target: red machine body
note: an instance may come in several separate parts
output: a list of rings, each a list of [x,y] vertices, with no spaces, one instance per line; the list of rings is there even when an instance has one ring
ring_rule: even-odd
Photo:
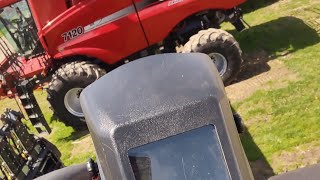
[[[31,78],[36,75],[38,75],[42,73],[45,73],[46,67],[46,62],[42,60],[39,58],[34,58],[27,60],[24,58],[20,57],[16,60],[20,61],[20,63],[22,67],[21,71],[16,71],[13,67],[9,67],[7,70],[8,73],[11,74],[25,78]],[[4,58],[0,63],[0,66],[5,66],[8,62],[9,64],[8,59]]]
[[[2,72],[6,63],[15,62],[16,66],[21,67],[19,71],[11,67],[6,68],[6,73],[14,74],[18,72],[18,80],[27,79],[40,74],[46,74],[53,75],[47,89],[48,100],[57,117],[67,125],[80,129],[86,127],[84,116],[80,104],[79,95],[84,88],[108,72],[130,61],[153,54],[181,52],[198,52],[208,54],[216,66],[225,84],[231,83],[240,70],[242,61],[240,46],[231,34],[219,29],[222,22],[231,22],[239,32],[245,29],[243,22],[241,10],[236,7],[246,0],[112,0],[0,0],[0,22],[5,26],[1,30],[7,41],[0,37],[0,50],[4,53],[6,58],[0,66]],[[40,82],[45,79],[42,75],[36,82]],[[9,49],[15,49],[14,53]],[[13,45],[9,48],[7,44]]]
[[[53,60],[57,60],[74,56],[80,56],[93,57],[102,61],[108,64],[114,64],[137,52],[162,41],[171,33],[178,24],[188,17],[207,9],[228,10],[244,2],[245,0],[163,0],[125,0],[121,1],[101,0],[51,0],[47,1],[39,0],[27,0],[28,4],[38,30],[38,36],[42,46],[48,55]],[[45,64],[37,58],[29,59],[28,62],[21,58],[19,60],[24,66],[24,72],[20,74],[22,77],[29,78],[46,70]],[[4,8],[22,0],[0,0],[0,8]],[[3,59],[0,63],[2,66],[7,60]],[[9,69],[8,72],[13,71]]]
[[[230,9],[244,2],[245,0],[172,0],[168,1],[152,0],[125,0],[121,1],[89,0],[71,1],[69,7],[65,0],[53,0],[49,1],[37,0],[29,0],[29,5],[39,31],[39,35],[42,45],[54,59],[59,59],[71,56],[82,55],[90,57],[94,57],[108,64],[113,64],[132,54],[149,46],[157,43],[165,39],[178,23],[190,16],[205,9]]]
[[[21,0],[1,0],[0,3],[0,7],[2,8],[8,6],[17,2]]]

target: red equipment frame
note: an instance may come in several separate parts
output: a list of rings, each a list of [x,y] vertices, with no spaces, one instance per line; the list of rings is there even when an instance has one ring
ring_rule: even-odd
[[[23,65],[17,79],[29,78],[47,71],[51,74],[54,70],[66,68],[60,65],[65,64],[72,72],[76,68],[72,63],[92,60],[96,69],[101,70],[101,77],[106,70],[111,70],[126,62],[151,54],[175,52],[176,46],[182,46],[194,35],[200,30],[211,28],[218,28],[223,21],[230,21],[239,32],[245,28],[241,20],[242,15],[240,9],[235,7],[246,0],[123,0],[119,1],[115,0],[26,0],[29,6],[34,22],[27,21],[27,26],[21,25],[25,20],[17,4],[9,7],[15,8],[19,18],[8,21],[12,23],[16,20],[17,32],[12,32],[5,26],[11,36],[17,44],[21,45],[15,36],[23,37],[23,45],[31,36],[35,45],[30,54],[26,54],[22,48],[6,56],[9,60],[5,60],[3,65],[9,61]],[[54,77],[48,89],[49,101],[55,110],[62,106],[62,111],[71,112],[62,105],[66,105],[66,95],[55,102],[53,101],[55,94],[61,95],[65,91],[60,91],[51,86],[57,84]],[[4,7],[22,0],[0,0],[0,7]],[[18,74],[12,67],[6,70],[13,75]],[[28,59],[18,58],[18,51],[23,53]],[[69,88],[63,80],[57,88],[65,87]],[[1,22],[6,25],[7,19],[1,18]],[[11,50],[5,47],[4,53]],[[80,90],[74,97],[79,96]],[[242,61],[240,56],[237,61]],[[68,94],[70,89],[65,89]],[[38,37],[35,35],[37,29]],[[57,104],[55,109],[53,103]],[[22,29],[26,31],[17,31]],[[81,66],[80,62],[77,66]],[[100,67],[94,63],[101,65]]]
[[[37,27],[39,39],[48,56],[55,60],[76,56],[84,56],[97,58],[107,64],[114,64],[133,54],[162,41],[169,35],[178,24],[188,17],[207,9],[225,10],[230,9],[244,2],[246,0],[167,0],[163,1],[157,0],[124,0],[120,1],[102,0],[52,0],[48,1],[38,0],[27,0]],[[46,71],[46,65],[36,57],[27,61],[21,58],[20,60],[24,66],[24,71],[20,76],[28,78]],[[2,0],[0,3],[1,8],[5,7],[20,1],[21,0]],[[4,59],[0,64],[1,65],[7,62]],[[8,72],[13,71],[9,69]]]
[[[171,0],[167,1],[149,0],[124,0],[120,1],[92,0],[83,0],[73,1],[68,5],[65,0],[44,1],[42,0],[28,0],[29,4],[37,26],[38,27],[40,40],[43,46],[54,59],[61,59],[67,57],[78,55],[82,55],[90,57],[94,57],[108,64],[113,64],[149,46],[164,40],[179,22],[196,13],[207,9],[228,10],[244,2],[246,0]]]

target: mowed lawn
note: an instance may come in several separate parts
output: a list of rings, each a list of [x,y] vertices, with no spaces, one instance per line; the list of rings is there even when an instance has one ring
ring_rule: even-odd
[[[259,90],[249,97],[233,103],[235,107],[243,117],[247,130],[241,137],[244,148],[253,168],[257,165],[260,172],[264,177],[320,162],[320,79],[320,40],[319,36],[320,24],[320,0],[283,0],[279,1],[263,0],[249,0],[243,8],[245,12],[244,18],[252,27],[244,32],[240,33],[234,31],[232,26],[226,24],[222,27],[235,35],[242,48],[245,59],[253,57],[267,61],[279,61],[296,76],[295,80],[289,80],[282,86],[272,80],[268,82],[269,90]],[[67,165],[83,162],[89,157],[95,157],[94,149],[86,132],[74,132],[72,128],[66,127],[53,117],[46,101],[46,92],[36,91],[35,93],[47,120],[54,131],[47,138],[59,148],[62,153],[62,161]],[[6,107],[17,108],[12,100],[5,99],[0,101],[0,110],[3,111]],[[256,71],[264,64],[260,62],[253,62],[244,67],[246,71]],[[259,74],[259,70],[256,74],[251,74],[249,78]]]
[[[268,168],[276,174],[313,164],[320,162],[320,141],[318,137],[320,136],[320,65],[320,1],[316,0],[292,0],[270,1],[264,1],[249,1],[245,8],[247,12],[244,17],[253,27],[244,33],[236,33],[232,31],[243,50],[244,56],[248,58],[253,57],[257,60],[248,65],[247,71],[255,71],[265,64],[258,61],[279,61],[296,76],[295,80],[288,81],[281,85],[276,83],[277,79],[271,80],[265,85],[272,87],[267,90],[259,90],[248,98],[234,104],[239,113],[243,116],[248,131],[241,137],[244,148],[250,161],[266,160],[268,165],[261,168]],[[253,167],[255,165],[261,166],[259,163],[252,163]],[[279,75],[277,78],[288,79]],[[267,174],[271,172],[261,172]]]

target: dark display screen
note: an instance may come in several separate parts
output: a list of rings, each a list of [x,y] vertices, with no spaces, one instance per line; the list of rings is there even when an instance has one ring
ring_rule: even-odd
[[[210,125],[196,129],[161,140],[154,142],[135,148],[129,150],[129,158],[136,180],[196,180],[229,180],[230,177],[215,127]]]

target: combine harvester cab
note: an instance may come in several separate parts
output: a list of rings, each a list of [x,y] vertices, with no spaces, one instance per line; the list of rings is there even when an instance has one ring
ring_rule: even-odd
[[[50,133],[51,131],[46,121],[45,120],[37,102],[33,94],[33,90],[37,85],[38,79],[43,79],[38,77],[46,71],[50,58],[46,53],[42,47],[37,36],[37,30],[34,22],[27,1],[6,0],[8,1],[0,1],[0,56],[0,71],[1,87],[0,87],[2,95],[7,95],[13,97],[18,96],[31,122],[35,127],[39,133]]]
[[[0,57],[1,70],[14,75],[24,78],[30,78],[36,75],[41,74],[45,69],[49,59],[49,56],[45,52],[40,43],[38,39],[36,26],[34,22],[28,5],[26,1],[6,0],[8,1],[0,1],[0,25],[1,29],[0,44],[0,49],[2,53]]]

